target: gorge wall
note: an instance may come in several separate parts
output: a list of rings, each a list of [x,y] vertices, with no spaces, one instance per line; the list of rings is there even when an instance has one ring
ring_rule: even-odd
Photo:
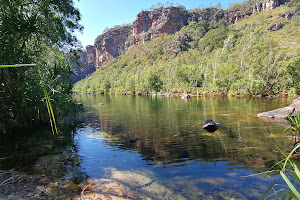
[[[143,11],[138,14],[133,24],[124,26],[117,26],[109,30],[96,38],[93,46],[87,46],[87,51],[82,53],[83,65],[87,64],[88,69],[86,75],[90,72],[91,68],[95,70],[123,53],[127,50],[135,46],[151,40],[161,34],[173,34],[193,21],[197,22],[201,20],[214,21],[218,21],[224,18],[228,23],[233,24],[241,21],[244,17],[249,16],[257,12],[273,9],[291,0],[259,0],[253,5],[246,7],[242,7],[235,9],[224,10],[214,7],[189,11],[179,6],[180,7],[157,8],[152,11]]]

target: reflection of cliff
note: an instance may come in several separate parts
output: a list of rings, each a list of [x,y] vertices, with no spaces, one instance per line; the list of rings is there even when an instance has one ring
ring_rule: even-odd
[[[242,164],[249,168],[260,169],[267,169],[280,155],[274,152],[275,148],[270,141],[272,137],[280,139],[280,144],[284,149],[289,145],[288,141],[282,142],[282,129],[279,127],[272,127],[256,118],[254,113],[263,105],[262,100],[258,99],[218,98],[214,99],[206,98],[191,99],[190,101],[184,102],[176,98],[120,97],[116,96],[104,97],[98,96],[99,98],[88,104],[89,112],[94,114],[87,116],[91,126],[107,133],[106,138],[107,144],[123,150],[131,150],[139,152],[143,158],[148,164],[161,165],[164,167],[172,167],[182,164],[187,164],[186,160],[203,160],[210,161],[223,160],[234,161],[235,164]],[[212,119],[217,122],[221,123],[223,127],[213,134],[208,133],[200,127],[204,119]],[[279,106],[281,99],[273,99],[273,104],[268,100],[270,108]],[[89,96],[81,96],[81,102],[85,102],[84,98]],[[105,105],[99,106],[97,102],[103,102]],[[90,123],[97,119],[97,123]]]

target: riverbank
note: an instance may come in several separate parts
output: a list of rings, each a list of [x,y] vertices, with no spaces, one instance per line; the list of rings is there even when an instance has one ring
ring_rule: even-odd
[[[49,180],[46,176],[42,175],[29,175],[12,171],[6,171],[0,170],[0,199],[74,199],[74,197],[79,197],[81,191],[77,189],[75,190],[69,187],[64,187],[60,188],[54,183]]]
[[[42,175],[29,175],[12,171],[6,171],[0,170],[0,200],[31,199],[46,199],[50,200],[54,199],[77,200],[87,199],[91,200],[104,199],[120,200],[139,199],[147,200],[147,197],[139,194],[117,181],[112,179],[96,179],[98,180],[89,179],[82,183],[78,183],[70,182],[60,186],[57,182],[51,182],[46,176]]]
[[[163,93],[157,92],[159,93],[149,93],[145,94],[141,93],[97,93],[93,94],[91,93],[87,94],[75,93],[75,95],[107,95],[126,96],[156,96],[175,97],[183,97],[187,95],[191,97],[238,97],[251,97],[264,98],[262,97],[269,98],[275,98],[280,97],[278,98],[296,97],[299,95],[295,94],[284,93],[272,94],[267,94],[247,95],[240,94],[222,93],[213,92],[185,93],[180,92],[172,93]]]

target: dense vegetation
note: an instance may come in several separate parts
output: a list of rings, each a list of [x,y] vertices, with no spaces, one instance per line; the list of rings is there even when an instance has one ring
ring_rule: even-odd
[[[72,85],[68,80],[68,75],[72,73],[72,67],[68,61],[70,54],[70,49],[76,45],[76,39],[73,35],[73,31],[82,27],[77,23],[80,19],[80,14],[78,10],[74,8],[72,0],[63,1],[43,0],[38,1],[32,0],[16,0],[12,1],[1,1],[0,6],[0,65],[6,65],[35,63],[37,67],[28,67],[0,68],[0,133],[7,133],[11,128],[18,127],[26,127],[31,128],[42,124],[49,123],[49,117],[46,104],[45,92],[50,95],[51,102],[57,122],[62,122],[66,117],[79,109],[79,108],[72,99],[71,92]]]
[[[104,66],[89,77],[77,83],[73,90],[77,93],[84,93],[143,94],[159,92],[168,93],[181,92],[204,93],[224,93],[248,95],[271,93],[277,94],[281,92],[294,94],[300,91],[300,75],[299,71],[300,57],[300,17],[286,19],[281,16],[290,11],[299,13],[299,3],[293,0],[287,5],[281,6],[273,10],[256,13],[234,25],[228,25],[224,19],[217,22],[202,21],[198,22],[192,22],[174,35],[162,35],[143,45],[136,46]],[[269,30],[275,23],[279,23],[283,26],[279,30],[273,31]],[[229,9],[236,9],[246,3],[234,5]]]

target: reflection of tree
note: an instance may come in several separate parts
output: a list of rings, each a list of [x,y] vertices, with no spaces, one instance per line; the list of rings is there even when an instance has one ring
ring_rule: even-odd
[[[22,135],[18,134],[10,135],[1,135],[0,140],[0,153],[1,157],[0,162],[0,168],[3,170],[13,169],[18,171],[34,173],[46,175],[49,180],[58,180],[71,181],[78,183],[86,178],[86,175],[81,170],[80,165],[81,161],[77,152],[76,140],[74,143],[73,130],[68,127],[61,127],[59,135],[52,135],[48,129],[40,129],[32,133],[24,134],[22,131]]]
[[[99,96],[97,101],[88,104],[88,120],[99,120],[98,127],[112,137],[111,140],[106,140],[110,145],[123,150],[133,150],[139,152],[144,160],[149,161],[149,164],[173,164],[180,162],[185,165],[187,160],[200,160],[215,161],[221,159],[223,160],[234,161],[234,164],[243,165],[250,168],[259,169],[266,168],[277,159],[279,155],[270,150],[275,149],[269,141],[270,127],[260,120],[253,116],[261,110],[262,100],[258,99],[244,98],[195,98],[185,102],[178,98],[142,97],[110,97],[108,102],[105,96]],[[224,126],[213,134],[206,133],[201,127],[201,123],[207,119],[213,119],[217,122]],[[277,107],[281,102],[277,98],[268,103],[268,107]],[[273,133],[279,136],[282,132],[280,127],[272,126]],[[283,142],[280,146],[286,148],[289,142]],[[105,106],[98,106],[99,102],[103,102]]]

